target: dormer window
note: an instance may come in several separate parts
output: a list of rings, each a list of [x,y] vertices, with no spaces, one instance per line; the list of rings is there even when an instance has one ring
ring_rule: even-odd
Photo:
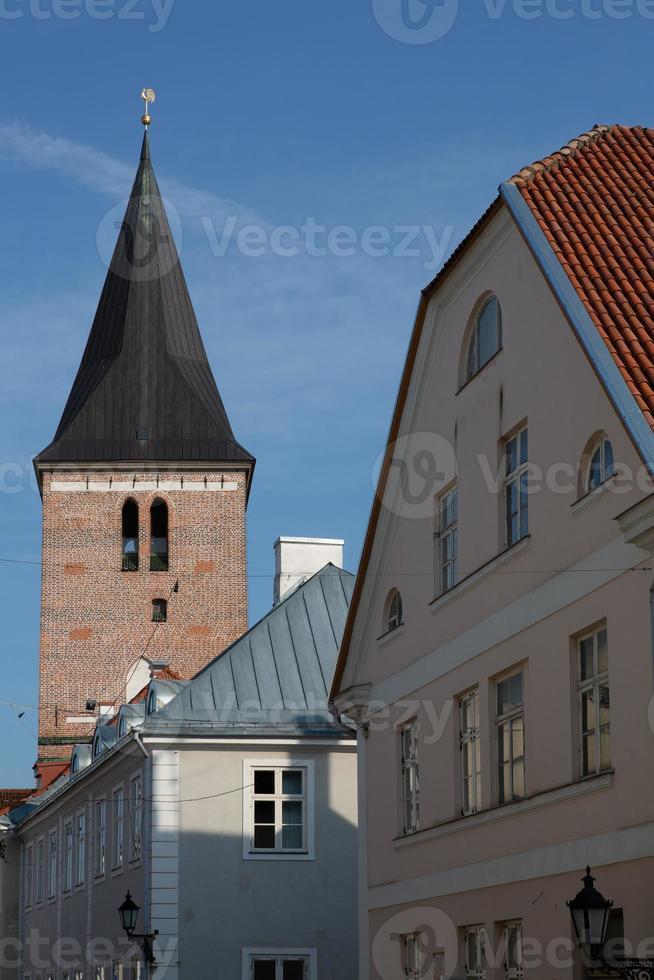
[[[150,690],[148,695],[147,710],[148,715],[152,714],[157,711],[158,706],[157,701],[157,696],[155,690]]]
[[[465,381],[469,380],[481,370],[495,355],[501,348],[501,307],[496,297],[492,296],[486,301],[477,315],[470,335],[466,363]]]
[[[392,589],[388,596],[385,604],[384,625],[384,632],[389,633],[399,628],[402,624],[403,620],[401,595],[397,589]]]
[[[587,492],[591,492],[600,486],[614,475],[615,469],[613,449],[611,443],[606,437],[602,437],[592,453],[589,466],[587,485]]]

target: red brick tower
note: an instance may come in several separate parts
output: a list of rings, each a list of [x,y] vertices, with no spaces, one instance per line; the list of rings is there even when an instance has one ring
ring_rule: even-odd
[[[146,683],[153,663],[166,663],[182,677],[190,677],[245,631],[247,624],[245,513],[254,460],[235,440],[207,358],[151,163],[146,130],[136,178],[83,357],[53,442],[34,460],[43,500],[43,546],[38,769],[45,783],[67,761],[74,743],[88,740],[99,712],[127,700]]]

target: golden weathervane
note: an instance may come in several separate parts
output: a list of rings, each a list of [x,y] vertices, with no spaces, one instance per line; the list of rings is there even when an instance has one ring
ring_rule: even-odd
[[[144,113],[141,119],[142,124],[147,128],[151,122],[151,117],[149,113],[149,105],[155,102],[155,91],[151,88],[142,88],[141,97],[144,102]]]

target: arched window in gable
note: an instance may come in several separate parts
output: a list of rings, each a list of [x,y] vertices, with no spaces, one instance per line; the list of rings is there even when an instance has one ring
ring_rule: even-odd
[[[384,610],[384,621],[383,626],[384,632],[391,632],[398,628],[402,625],[403,621],[402,599],[398,590],[395,588],[390,591],[385,603]]]
[[[134,499],[130,498],[124,503],[122,510],[122,571],[137,571],[139,566],[139,517],[138,506]]]
[[[475,319],[474,324],[469,336],[466,361],[465,380],[469,380],[481,370],[494,356],[500,349],[502,340],[501,311],[499,302],[495,296],[491,296],[482,306]]]
[[[614,454],[612,444],[603,432],[592,446],[587,454],[588,464],[585,492],[589,493],[596,489],[613,476],[615,471]]]
[[[168,537],[168,508],[164,500],[157,497],[152,504],[150,511],[150,571],[167,571],[169,558]]]

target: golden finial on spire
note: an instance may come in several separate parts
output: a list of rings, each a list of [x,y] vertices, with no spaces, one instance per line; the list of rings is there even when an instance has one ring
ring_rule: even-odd
[[[147,128],[151,122],[151,117],[149,113],[149,105],[155,102],[155,91],[151,88],[142,88],[141,97],[144,102],[144,113],[140,120],[147,130]]]

